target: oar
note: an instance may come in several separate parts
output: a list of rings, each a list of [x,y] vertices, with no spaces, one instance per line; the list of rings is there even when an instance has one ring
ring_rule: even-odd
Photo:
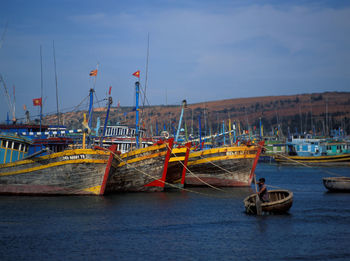
[[[256,180],[256,176],[254,172],[254,179],[256,194],[256,207],[257,215],[262,215],[262,210],[260,198],[259,199],[258,193]]]

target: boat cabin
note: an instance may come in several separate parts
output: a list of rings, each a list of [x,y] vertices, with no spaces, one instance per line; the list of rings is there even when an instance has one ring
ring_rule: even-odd
[[[0,162],[1,164],[6,163],[8,163],[23,159],[24,158],[28,155],[29,148],[32,143],[30,139],[23,137],[18,136],[14,134],[8,133],[3,133],[5,134],[0,134]]]

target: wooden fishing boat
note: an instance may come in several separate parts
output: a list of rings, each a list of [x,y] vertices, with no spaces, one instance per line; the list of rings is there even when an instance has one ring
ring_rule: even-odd
[[[347,154],[336,155],[316,156],[289,156],[275,155],[274,158],[277,163],[286,164],[298,164],[302,163],[323,165],[336,164],[350,164],[350,155],[349,153]]]
[[[329,191],[334,192],[350,192],[350,177],[327,177],[323,178],[323,183],[324,185]]]
[[[178,146],[174,148],[174,146],[172,149],[171,156],[169,160],[166,179],[166,183],[165,185],[166,189],[180,188],[184,188],[186,174],[189,155],[190,153],[191,144],[190,142],[183,146]]]
[[[156,144],[145,148],[141,148],[119,155],[114,153],[114,158],[111,169],[111,174],[107,182],[106,193],[121,192],[135,192],[142,191],[146,192],[163,191],[164,189],[167,176],[168,164],[171,154],[173,143],[173,138],[166,141],[160,141]]]
[[[73,149],[42,156],[32,155],[15,162],[10,163],[0,164],[0,194],[6,194],[56,195],[103,195],[113,158],[111,151],[96,149]],[[110,149],[114,151],[115,147]]]
[[[292,140],[286,143],[287,149],[287,153],[283,155],[284,154],[279,154],[274,156],[275,162],[283,164],[298,164],[302,163],[322,165],[340,164],[342,165],[346,164],[346,165],[350,164],[350,146],[349,142],[343,141],[336,141],[325,139],[316,138],[308,137],[308,134],[305,138],[304,136],[299,137],[297,136],[292,138]]]
[[[10,163],[21,159],[27,156],[28,154],[29,149],[32,144],[32,140],[25,137],[22,137],[17,135],[13,133],[0,133],[0,163]]]
[[[203,186],[208,184],[215,186],[250,186],[263,144],[261,141],[257,146],[251,146],[245,145],[221,147],[190,152],[188,167],[188,172],[186,176],[185,183],[186,185],[195,186]]]
[[[285,213],[291,208],[293,201],[293,194],[291,191],[285,190],[270,190],[272,191],[268,191],[269,197],[269,202],[261,203],[261,207],[262,213],[266,213],[281,214]],[[256,205],[257,194],[252,194],[244,199],[245,210],[247,214],[257,214],[257,210]]]

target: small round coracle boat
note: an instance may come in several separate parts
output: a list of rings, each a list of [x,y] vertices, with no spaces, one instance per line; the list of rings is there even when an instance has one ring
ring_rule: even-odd
[[[247,214],[260,214],[264,213],[281,214],[285,213],[291,208],[293,201],[293,192],[286,190],[272,190],[268,191],[269,197],[269,202],[256,202],[257,194],[253,194],[249,196],[244,199],[245,210]]]
[[[324,185],[329,191],[334,192],[350,192],[350,177],[327,177],[323,178],[323,183]]]

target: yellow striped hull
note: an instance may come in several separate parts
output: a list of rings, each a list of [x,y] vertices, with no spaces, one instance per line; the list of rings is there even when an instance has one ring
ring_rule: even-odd
[[[104,177],[106,174],[106,168],[110,152],[100,150],[86,149],[74,149],[52,154],[0,165],[0,193],[11,194],[61,194],[68,195],[75,194],[100,195]]]

